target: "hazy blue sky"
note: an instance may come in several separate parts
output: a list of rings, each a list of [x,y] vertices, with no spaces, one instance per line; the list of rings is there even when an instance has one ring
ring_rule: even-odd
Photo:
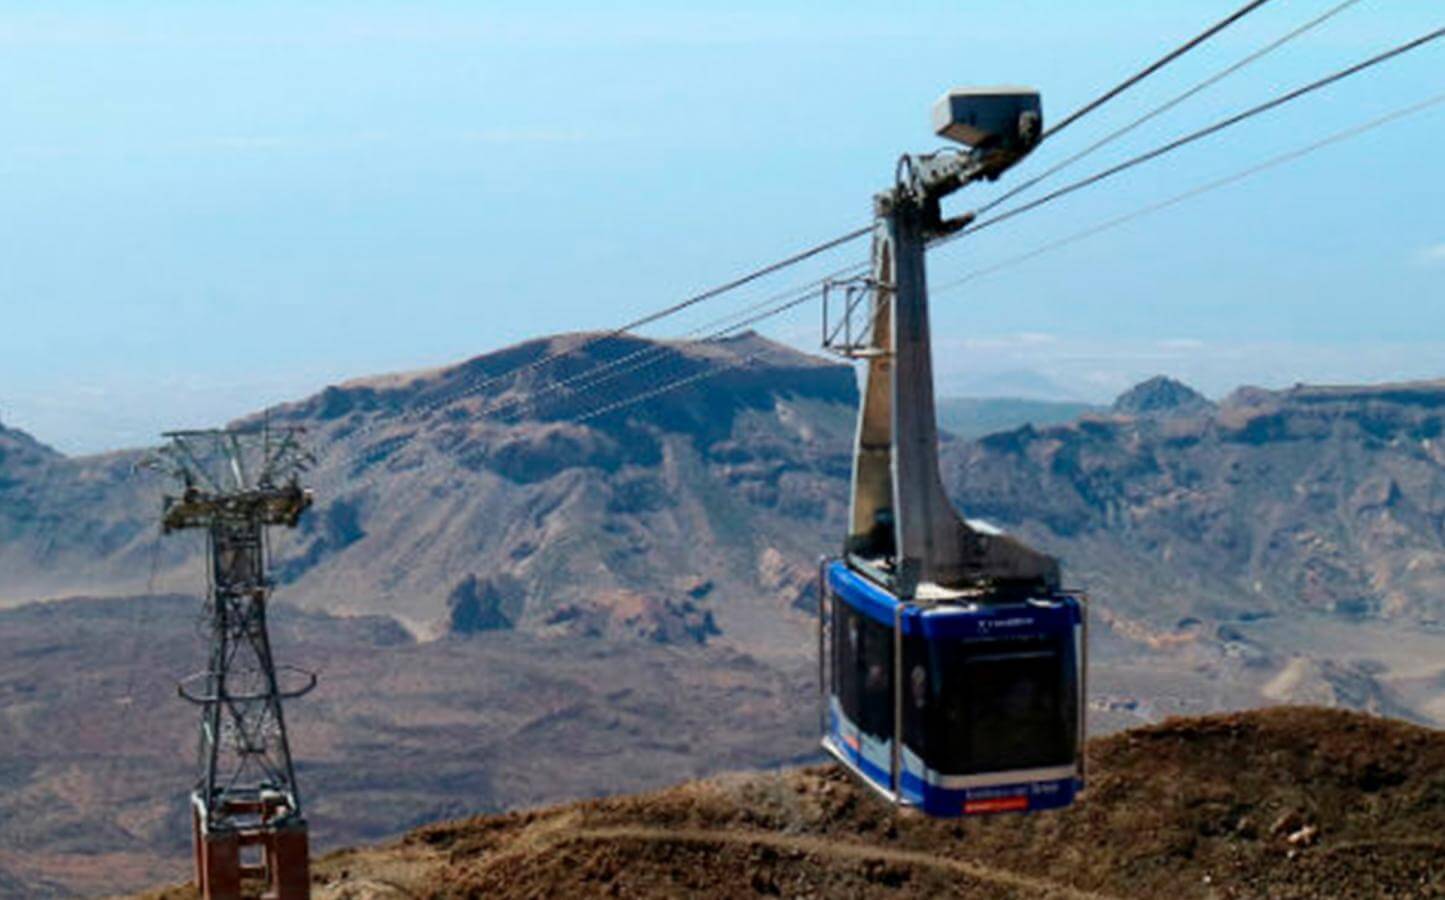
[[[889,182],[898,152],[932,148],[928,106],[951,84],[1029,83],[1043,92],[1046,118],[1057,117],[1239,4],[1233,0],[1046,0],[842,3],[150,2],[0,2],[0,418],[72,452],[143,443],[163,427],[214,423],[347,377],[454,361],[545,332],[609,326],[867,220],[872,192]],[[1181,375],[1215,395],[1237,384],[1445,376],[1445,104],[1288,166],[936,297],[940,391],[1007,391],[1042,379],[1094,400],[1159,370]],[[937,283],[1445,89],[1445,41],[1287,109],[934,254],[930,262]],[[1078,175],[1440,25],[1445,7],[1425,0],[1363,0],[1322,27],[1077,167]],[[1335,0],[1275,0],[1240,26],[1048,146],[1010,177],[1019,179],[1332,5]],[[651,332],[668,336],[798,281],[803,270]],[[816,340],[816,311],[810,307],[768,331],[807,348]],[[832,269],[867,252],[862,243],[819,264]]]

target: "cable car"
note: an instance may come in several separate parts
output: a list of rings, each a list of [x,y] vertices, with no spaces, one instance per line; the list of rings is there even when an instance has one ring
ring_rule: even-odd
[[[841,558],[824,564],[822,578],[829,637],[820,652],[827,675],[824,748],[892,802],[915,807],[934,817],[1033,811],[1067,806],[1082,787],[1083,695],[1085,648],[1083,604],[1077,595],[1056,593],[1007,599],[945,590],[906,601]]]
[[[845,282],[848,299],[838,328],[830,324],[827,293],[824,305],[824,347],[867,364],[853,463],[849,530],[842,555],[820,566],[819,674],[824,749],[891,802],[945,817],[1052,809],[1069,805],[1082,788],[1085,723],[1086,605],[1082,593],[1061,590],[1057,561],[980,521],[963,519],[945,492],[939,470],[925,271],[927,243],[962,228],[971,218],[945,220],[939,208],[942,197],[976,179],[994,179],[1036,144],[1040,126],[1039,95],[1025,88],[952,91],[934,109],[935,130],[969,148],[904,159],[895,187],[876,197],[872,274],[858,282]],[[869,314],[855,341],[850,317],[861,308]]]

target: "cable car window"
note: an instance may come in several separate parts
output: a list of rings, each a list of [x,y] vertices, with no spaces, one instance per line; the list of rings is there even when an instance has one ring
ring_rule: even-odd
[[[934,721],[933,763],[948,772],[985,772],[1068,764],[1074,760],[1076,737],[1074,701],[1065,666],[1069,664],[1056,638],[966,642],[942,649],[935,657],[940,691]]]
[[[832,606],[834,617],[832,632],[833,654],[833,690],[846,717],[855,723],[859,722],[859,685],[858,674],[861,638],[860,632],[861,616],[853,609],[835,597]]]
[[[904,744],[926,760],[929,754],[928,730],[936,705],[936,687],[929,655],[929,642],[918,634],[905,636],[903,643],[905,680],[903,722]]]
[[[862,683],[860,715],[857,721],[861,730],[878,737],[892,738],[894,725],[892,712],[893,690],[893,630],[865,616],[858,616],[860,623],[861,648],[859,673]]]

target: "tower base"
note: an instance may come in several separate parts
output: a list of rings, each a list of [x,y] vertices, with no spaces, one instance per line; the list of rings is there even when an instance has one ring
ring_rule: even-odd
[[[227,803],[223,809],[227,814],[260,815],[262,819],[255,824],[209,828],[198,798],[193,797],[193,830],[195,877],[197,887],[205,900],[240,900],[248,896],[266,900],[308,900],[310,893],[308,828],[304,821],[297,819],[272,820],[271,803]],[[242,857],[243,847],[260,847],[259,863],[247,864]],[[257,884],[264,885],[264,892],[258,895],[243,893],[243,888]]]

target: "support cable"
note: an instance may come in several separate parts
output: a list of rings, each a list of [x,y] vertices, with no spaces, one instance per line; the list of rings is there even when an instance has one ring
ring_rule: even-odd
[[[1184,136],[1056,190],[1042,197],[978,222],[953,235],[934,242],[936,246],[1017,216],[1235,125],[1433,41],[1445,34],[1445,28],[1441,28]],[[455,393],[431,402],[426,408],[412,411],[404,418],[412,418],[438,406],[479,391],[511,375],[534,369],[608,339],[614,338],[834,248],[871,232],[871,224],[820,244],[611,330],[588,337],[576,344],[554,351],[513,369],[490,376],[459,394]],[[1068,117],[1050,132],[1054,134],[1140,81],[1200,42],[1263,3],[1249,5]],[[381,423],[373,423],[360,432],[373,431]],[[358,432],[347,438],[352,443]]]
[[[1373,67],[1445,36],[1445,27],[1441,27],[1369,58],[1187,134],[1053,191],[1041,197],[979,221],[953,234],[935,241],[929,246],[939,246],[1010,219],[1169,153]]]
[[[1445,93],[1439,93],[1427,99],[1333,134],[1309,144],[1200,185],[1166,199],[1149,204],[1040,245],[1033,249],[974,270],[930,289],[931,294],[942,293],[1061,248],[1251,177],[1303,157],[1324,148],[1360,135],[1445,102]]]
[[[951,290],[969,282],[1127,223],[1289,163],[1328,147],[1445,103],[1445,91],[1423,100],[1331,134],[1296,149],[1280,154],[1165,199],[1109,219],[1021,254],[973,271],[929,290],[932,295]],[[633,397],[621,399],[567,420],[581,422],[709,377],[705,372],[698,372],[681,379],[643,392]],[[757,354],[707,370],[717,374],[749,364],[757,358]],[[780,314],[799,304],[801,300],[760,315],[758,320]]]
[[[1247,15],[1265,4],[1269,0],[1252,0],[1233,13],[1187,41],[1108,91],[1071,113],[1054,126],[1045,129],[1039,140],[1046,139],[1057,134],[1077,121],[1144,80]]]
[[[629,406],[724,372],[755,362],[763,354],[753,353],[718,367],[710,367],[637,394],[604,404],[605,409],[594,408],[575,416],[549,420],[549,424],[578,423],[590,420],[612,410]],[[743,320],[699,339],[699,344],[713,341],[741,331],[757,323],[789,311],[821,296],[821,285],[800,295],[787,298]],[[457,463],[452,457],[444,457],[422,465],[401,470],[398,474],[412,475],[433,470],[441,466],[452,466]],[[368,486],[386,472],[382,469],[362,479],[344,484],[345,490],[356,490]],[[349,457],[328,468],[335,468],[346,462],[354,461],[355,457]],[[653,349],[667,353],[671,348],[664,345]]]
[[[562,357],[581,352],[599,343],[660,320],[854,240],[872,231],[872,224],[856,229],[646,315],[611,330],[592,335],[571,346],[560,348],[521,365],[483,378],[463,390],[437,399],[420,408],[403,413],[402,419],[414,418],[459,399],[485,390],[503,379],[542,367]],[[1055,134],[1094,111],[1265,4],[1269,0],[1252,0],[1242,7],[1067,116],[1060,123],[1045,131],[1041,139]],[[349,443],[381,426],[373,423],[362,427],[347,437]]]
[[[872,232],[872,224],[853,230],[684,299],[667,307],[645,315],[607,331],[592,334],[575,343],[554,350],[527,362],[481,378],[456,391],[441,396],[386,421],[375,420],[357,428],[344,439],[350,445],[380,427],[419,418],[436,409],[468,396],[479,393],[504,380],[542,367],[564,357],[579,353],[604,341],[623,336],[632,331],[739,288],[772,274],[836,248]]]
[[[580,393],[628,371],[643,367],[652,359],[666,355],[668,346],[654,344],[546,385],[527,395],[481,409],[477,415],[503,416],[519,406],[528,406],[535,412],[538,398],[576,386],[570,393]],[[854,272],[860,267],[855,265],[833,272],[821,279],[816,279],[762,299],[736,312],[711,320],[680,335],[680,339],[716,340],[737,333],[759,319],[750,315],[777,303],[787,301],[801,295],[806,299],[817,295],[826,281]],[[741,317],[744,321],[728,324]]]
[[[490,377],[466,392],[473,393],[484,389],[507,375],[542,366],[562,356],[582,351],[600,341],[616,337],[797,262],[857,238],[871,231],[870,227],[855,230],[817,247],[791,257],[608,332],[600,333],[574,346],[555,351],[509,372]],[[1335,7],[1200,84],[1035,178],[997,198],[977,211],[984,212],[1140,125],[1322,23],[1359,0],[1345,0]],[[1252,0],[1246,4],[1067,116],[1060,123],[1045,130],[1040,140],[1053,136],[1154,74],[1265,4],[1269,0]],[[451,402],[453,397],[438,402]]]
[[[978,208],[975,213],[981,215],[1074,164],[1233,74],[1315,28],[1356,3],[1360,0],[1344,0],[1329,9],[1191,87],[1057,163],[1017,185]]]
[[[1335,133],[1297,149],[1284,153],[1166,199],[1109,219],[1024,253],[972,272],[933,289],[935,293],[954,289],[965,283],[1135,220],[1288,163],[1331,145],[1339,143],[1445,102],[1445,92],[1420,102]],[[755,354],[748,357],[692,374],[633,396],[617,400],[570,418],[556,421],[582,422],[711,377],[705,373],[721,374],[751,363],[757,358]],[[744,321],[708,336],[704,340],[723,336],[733,330],[753,325],[795,308],[819,295],[818,289],[786,300],[750,316]],[[447,458],[407,472],[417,472],[453,462]],[[382,473],[378,472],[361,483],[366,484]]]

